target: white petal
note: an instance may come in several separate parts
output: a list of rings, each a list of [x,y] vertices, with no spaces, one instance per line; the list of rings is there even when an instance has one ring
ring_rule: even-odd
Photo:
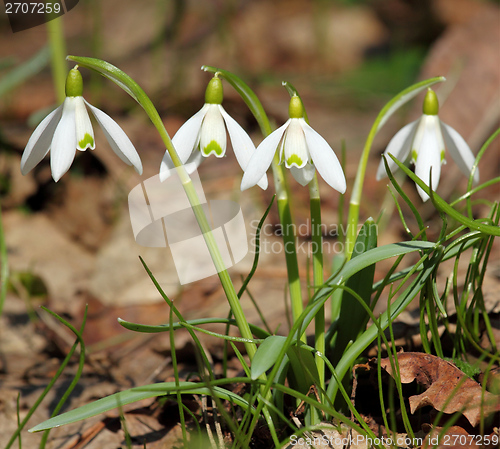
[[[471,169],[475,161],[475,158],[469,146],[459,133],[451,127],[442,122],[440,122],[443,135],[445,142],[451,156],[460,169],[466,176],[470,176]],[[479,170],[476,168],[473,179],[474,184],[479,183]]]
[[[50,158],[52,175],[53,179],[57,182],[67,171],[71,165],[75,156],[77,143],[76,138],[75,106],[74,97],[67,97],[63,104],[63,110],[61,118],[54,133],[51,145],[51,154]]]
[[[166,180],[170,175],[171,170],[175,169],[175,166],[168,152],[169,151],[166,151],[161,162],[159,174],[160,182],[162,182]]]
[[[323,179],[333,188],[341,193],[346,192],[346,180],[341,166],[333,150],[322,136],[315,131],[304,121],[302,125],[310,154],[315,167]]]
[[[175,169],[175,166],[167,150],[161,162],[159,176],[161,183],[171,176],[171,171]],[[199,149],[195,149],[191,154],[188,159],[184,164],[188,173],[192,173],[201,163],[203,159],[202,155]],[[191,167],[193,167],[191,171],[187,169],[188,164]]]
[[[294,166],[290,167],[290,171],[297,182],[303,186],[305,186],[310,183],[314,176],[315,171],[315,167],[312,163],[308,163],[302,168],[298,168]]]
[[[79,96],[80,97],[74,97],[75,107],[76,138],[77,142],[77,150],[84,151],[89,148],[94,149],[95,147],[94,134],[92,126],[84,101],[83,97]]]
[[[226,112],[222,106],[219,106],[220,111],[224,119],[231,141],[236,158],[242,170],[245,171],[252,155],[255,153],[255,146],[249,136],[241,126]],[[265,174],[258,183],[259,187],[265,190],[268,186],[267,176]]]
[[[417,159],[415,165],[415,173],[425,184],[429,186],[430,171],[432,167],[432,190],[436,191],[439,183],[441,168],[441,154],[444,149],[444,144],[438,128],[438,122],[428,118],[432,117],[438,120],[437,116],[423,116],[428,119],[426,122],[425,129],[422,135],[422,139],[419,147],[414,149],[417,151]],[[430,197],[417,185],[417,189],[423,201],[427,201]]]
[[[24,150],[21,161],[21,172],[24,176],[35,167],[45,156],[48,153],[55,130],[60,120],[63,109],[63,105],[61,105],[42,120],[31,136]]]
[[[112,149],[119,158],[128,165],[134,166],[135,170],[141,175],[143,171],[141,160],[134,146],[124,131],[112,118],[102,111],[86,102],[102,129]]]
[[[241,190],[243,191],[257,184],[265,174],[271,163],[281,139],[290,122],[290,118],[286,123],[265,138],[257,148],[254,154],[251,158],[242,179]]]
[[[309,153],[307,147],[305,134],[303,128],[303,124],[307,124],[304,119],[292,118],[290,122],[289,126],[284,135],[283,146],[283,154],[279,156],[284,156],[284,161],[287,168],[294,166],[298,168],[303,168],[309,161]]]
[[[209,104],[209,106],[202,123],[200,134],[200,149],[204,157],[207,157],[212,154],[219,158],[223,157],[225,155],[227,142],[226,133],[226,129],[218,104]]]
[[[384,153],[390,169],[392,173],[398,168],[397,164],[389,157],[386,155],[391,154],[399,160],[404,163],[408,157],[417,128],[420,119],[417,120],[406,125],[394,135],[394,136],[390,141]],[[380,180],[387,176],[383,159],[381,160],[376,175],[376,179]]]
[[[180,159],[184,165],[197,145],[202,123],[209,106],[207,103],[202,108],[181,126],[172,139],[172,142]],[[166,154],[168,157],[168,152]]]
[[[195,150],[191,155],[184,165],[185,165],[186,169],[189,174],[193,173],[199,166],[203,160],[204,159],[202,154],[199,150]]]
[[[176,169],[167,151],[162,161],[159,174],[160,182],[162,182],[169,178]],[[188,174],[190,174],[194,172],[202,162],[203,158],[200,151],[196,150],[191,155],[188,160],[184,165],[185,168]]]

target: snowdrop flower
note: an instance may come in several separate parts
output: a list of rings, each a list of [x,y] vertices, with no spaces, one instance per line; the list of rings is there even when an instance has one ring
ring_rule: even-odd
[[[243,129],[222,107],[223,93],[222,82],[216,73],[206,88],[204,107],[182,125],[173,138],[172,142],[182,163],[186,166],[187,171],[191,173],[199,166],[203,159],[211,155],[220,158],[225,156],[227,144],[226,129],[229,134],[235,155],[241,168],[245,170],[251,157],[255,151],[255,147],[251,139]],[[160,180],[163,181],[169,177],[170,170],[174,168],[174,164],[167,151],[162,160],[160,170]],[[261,176],[257,183],[263,189],[267,188],[267,177]]]
[[[327,142],[305,122],[303,105],[299,97],[295,95],[290,99],[289,110],[289,120],[282,126],[265,138],[262,143],[258,146],[254,155],[250,161],[242,179],[241,190],[245,190],[255,185],[260,178],[264,175],[271,164],[277,150],[280,164],[284,163],[286,168],[290,169],[293,176],[301,185],[305,186],[313,179],[316,168],[324,180],[337,191],[344,193],[346,189],[345,177],[341,166],[334,152]]]
[[[69,72],[66,82],[66,98],[62,105],[48,115],[37,127],[28,141],[21,160],[21,171],[24,176],[30,171],[51,151],[50,161],[52,176],[56,182],[66,173],[73,161],[77,150],[82,151],[95,148],[93,128],[85,105],[89,107],[104,133],[112,149],[122,161],[129,165],[133,165],[138,174],[142,174],[142,166],[140,158],[132,143],[118,124],[105,113],[86,102],[82,96],[83,84],[81,75],[77,66]]]
[[[445,143],[452,158],[466,176],[469,176],[475,160],[473,153],[463,138],[452,128],[439,120],[438,113],[439,106],[436,94],[433,90],[428,89],[423,106],[423,115],[417,120],[403,127],[391,140],[383,155],[391,154],[404,163],[411,154],[411,161],[415,166],[415,174],[429,186],[429,179],[432,168],[431,182],[433,190],[437,190],[441,171],[441,166],[445,162]],[[383,160],[379,164],[377,175],[377,181],[387,176]],[[417,189],[423,201],[427,201],[429,197],[418,185]],[[393,171],[398,168],[396,164],[391,158],[387,157],[389,168]],[[474,174],[474,183],[479,183],[479,172],[477,169]]]

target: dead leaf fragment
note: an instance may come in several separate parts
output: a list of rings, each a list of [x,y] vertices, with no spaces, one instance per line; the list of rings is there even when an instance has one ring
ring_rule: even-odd
[[[478,442],[482,440],[476,435],[471,435],[460,426],[451,426],[447,431],[441,434],[442,429],[439,427],[434,428],[427,436],[423,445],[422,449],[434,448],[439,449],[443,448],[450,449],[462,449],[467,448],[472,449],[482,447]]]
[[[431,406],[437,410],[449,414],[461,412],[474,427],[479,424],[482,412],[485,417],[500,409],[499,397],[483,390],[480,384],[469,378],[460,370],[451,363],[429,354],[408,352],[400,354],[397,357],[402,384],[415,381],[427,389],[422,394],[411,396],[409,400],[411,413],[425,406]],[[381,367],[394,377],[390,359],[381,359]]]

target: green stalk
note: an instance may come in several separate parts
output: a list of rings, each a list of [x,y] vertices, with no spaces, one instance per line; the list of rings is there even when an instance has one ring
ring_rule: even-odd
[[[302,313],[303,309],[302,296],[296,247],[296,241],[295,228],[291,213],[285,174],[282,165],[279,164],[279,157],[276,153],[272,163],[272,169],[275,186],[279,216],[282,228],[283,244],[286,262],[293,323],[295,323],[298,318]],[[301,341],[306,342],[305,328],[301,336]]]
[[[67,74],[67,68],[65,60],[66,54],[66,47],[63,26],[62,17],[58,17],[47,22],[47,27],[49,42],[51,53],[51,64],[54,87],[56,94],[57,100],[60,104],[65,100],[65,85]]]
[[[313,284],[315,293],[321,288],[324,282],[323,273],[323,261],[321,219],[321,208],[318,182],[316,172],[313,179],[309,184],[312,244],[313,260]],[[322,306],[315,316],[315,360],[319,378],[319,384],[318,393],[321,400],[325,385],[325,363],[320,354],[325,354],[325,315],[324,306]],[[319,423],[320,418],[317,413],[313,413],[313,418],[317,421],[313,424]]]
[[[154,125],[157,129],[174,164],[203,235],[218,274],[238,327],[243,338],[252,340],[253,336],[245,316],[235,289],[230,277],[226,269],[218,247],[214,238],[206,216],[197,194],[196,190],[175,149],[158,113],[150,101],[150,105],[144,108]],[[256,351],[256,345],[248,341],[245,346],[251,361]]]
[[[401,106],[419,93],[437,82],[445,81],[445,77],[435,77],[415,84],[399,93],[384,106],[375,120],[369,133],[363,149],[352,191],[347,223],[347,230],[345,250],[346,259],[349,260],[353,250],[356,238],[356,233],[359,217],[359,212],[362,194],[364,180],[370,152],[375,136],[391,115]]]
[[[253,337],[233,284],[224,264],[223,260],[212,233],[211,228],[202,207],[193,183],[179,157],[157,111],[150,99],[135,81],[119,69],[106,62],[92,58],[68,56],[68,59],[76,62],[80,65],[97,71],[117,84],[133,97],[142,107],[159,133],[162,140],[173,162],[201,230],[220,279],[222,285],[242,337],[249,340],[244,345],[251,361],[256,351],[256,345],[251,341]]]
[[[288,188],[283,166],[279,164],[279,157],[276,153],[272,163],[272,169],[276,193],[279,217],[282,228],[283,241],[287,271],[290,296],[292,311],[293,323],[300,316],[303,310],[302,297],[297,256],[295,228],[292,218],[289,199]],[[234,74],[223,69],[209,66],[202,66],[202,70],[218,74],[232,85],[244,101],[254,116],[265,138],[273,131],[266,113],[259,99],[246,83]],[[305,343],[305,331],[300,337]],[[290,93],[289,83],[284,83],[285,86]]]

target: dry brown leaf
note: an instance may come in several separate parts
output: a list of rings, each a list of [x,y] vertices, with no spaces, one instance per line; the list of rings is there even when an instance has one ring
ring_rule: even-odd
[[[450,449],[462,449],[467,448],[472,449],[482,447],[480,443],[483,439],[477,435],[470,435],[466,430],[459,426],[452,426],[441,435],[442,428],[436,427],[428,434],[422,447],[424,449],[434,448],[439,449],[443,448]]]
[[[483,393],[481,385],[469,378],[460,370],[451,363],[429,354],[408,352],[397,355],[400,375],[402,383],[410,383],[414,381],[426,388],[425,392],[410,397],[409,401],[411,413],[425,406],[432,406],[437,410],[449,414],[457,412],[461,412],[475,428],[478,424],[482,415],[487,416],[496,411],[500,410],[499,397],[486,391]],[[381,366],[394,378],[390,358],[381,359]]]

